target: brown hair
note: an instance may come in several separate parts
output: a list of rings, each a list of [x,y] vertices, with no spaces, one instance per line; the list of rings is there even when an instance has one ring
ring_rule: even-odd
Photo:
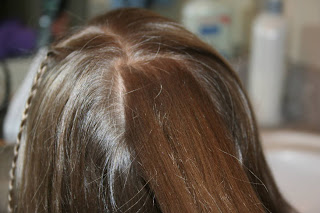
[[[226,62],[211,48],[178,24],[148,11],[139,9],[120,9],[95,18],[83,28],[52,45],[34,86],[19,138],[25,145],[20,180],[14,177],[17,158],[22,155],[16,155],[13,168],[12,189],[10,193],[10,209],[14,212],[280,212],[294,212],[279,193],[265,160],[259,140],[257,129],[249,102],[236,74]]]

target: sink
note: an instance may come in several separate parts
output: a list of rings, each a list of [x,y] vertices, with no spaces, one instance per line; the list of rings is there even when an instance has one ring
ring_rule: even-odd
[[[261,136],[266,157],[279,188],[286,199],[301,213],[314,213],[319,212],[320,208],[320,135],[309,133],[293,131],[277,131],[263,132]]]

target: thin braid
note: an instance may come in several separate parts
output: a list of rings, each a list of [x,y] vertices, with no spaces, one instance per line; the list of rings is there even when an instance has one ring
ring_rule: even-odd
[[[47,69],[47,65],[46,60],[47,62],[47,56],[41,64],[34,78],[32,86],[27,100],[20,125],[20,128],[18,133],[17,138],[16,144],[14,148],[14,155],[10,172],[9,192],[8,197],[8,212],[11,213],[13,212],[13,202],[14,190],[13,190],[15,183],[16,179],[15,177],[17,160],[23,131],[28,117],[28,113],[33,99],[35,95],[37,92],[38,86],[42,79],[43,74],[46,70]]]

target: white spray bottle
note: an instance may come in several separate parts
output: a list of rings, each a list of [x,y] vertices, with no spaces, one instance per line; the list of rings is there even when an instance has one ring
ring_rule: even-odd
[[[287,23],[282,13],[283,5],[281,0],[266,0],[266,10],[258,16],[254,22],[252,33],[253,33],[252,38],[250,59],[249,68],[248,85],[249,95],[255,111],[259,125],[262,126],[272,127],[280,125],[282,121],[282,105],[284,86],[286,71],[286,45]]]

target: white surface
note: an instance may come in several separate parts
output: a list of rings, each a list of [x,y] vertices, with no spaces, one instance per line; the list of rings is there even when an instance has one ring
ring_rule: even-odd
[[[320,212],[320,136],[306,133],[285,131],[283,132],[279,132],[263,134],[262,138],[265,149],[266,156],[277,183],[281,191],[288,201],[301,213],[315,213]]]

